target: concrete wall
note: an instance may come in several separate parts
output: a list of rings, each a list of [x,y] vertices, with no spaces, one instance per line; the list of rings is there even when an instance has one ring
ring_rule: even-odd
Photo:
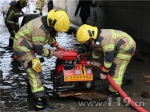
[[[132,36],[135,40],[137,43],[137,48],[142,51],[150,54],[150,10],[150,1],[131,1],[133,0],[127,1],[116,1],[100,0],[102,1],[98,1],[98,6],[94,8],[91,7],[91,17],[89,17],[87,23],[93,25],[95,25],[100,28],[107,28],[122,30],[126,32]],[[58,8],[62,8],[66,10],[70,18],[71,22],[77,25],[81,25],[81,20],[79,16],[76,17],[74,17],[74,15],[78,2],[78,0],[54,0],[54,6],[56,6]],[[78,14],[79,15],[79,11]]]

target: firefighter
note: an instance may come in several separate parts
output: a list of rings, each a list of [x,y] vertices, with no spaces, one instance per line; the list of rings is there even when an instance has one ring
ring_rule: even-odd
[[[64,48],[59,45],[55,39],[57,32],[67,32],[70,26],[70,21],[68,16],[66,12],[62,10],[56,10],[58,11],[52,10],[47,14],[49,15],[39,17],[34,19],[30,21],[20,28],[20,29],[16,34],[14,40],[13,48],[14,52],[14,58],[16,58],[21,64],[25,69],[28,75],[27,78],[30,84],[32,95],[36,104],[36,110],[50,110],[50,108],[46,105],[45,100],[45,95],[46,93],[44,89],[43,84],[44,77],[42,73],[42,67],[40,59],[36,57],[35,53],[42,56],[47,57],[55,56],[59,58],[63,58],[62,51],[54,51],[50,49],[44,47],[45,44],[49,44],[50,46],[55,47],[58,49],[66,50]]]
[[[21,18],[22,14],[20,14],[22,8],[27,6],[27,4],[26,0],[20,0],[14,5],[13,5],[10,7],[5,19],[5,21],[6,27],[7,27],[10,34],[9,45],[10,48],[12,48],[13,42],[13,40],[17,31],[19,30],[19,18],[20,16]]]
[[[101,71],[100,76],[101,79],[106,79],[108,73],[112,76],[113,80],[117,83],[118,87],[122,85],[123,76],[125,72],[127,66],[131,59],[134,54],[136,48],[136,44],[132,37],[126,33],[122,31],[110,29],[100,29],[99,31],[97,27],[85,24],[78,28],[77,35],[76,37],[78,42],[88,45],[91,45],[93,49],[92,56],[93,60],[96,60],[92,62],[93,66],[95,66],[99,67],[100,71]],[[118,97],[119,95],[117,91],[110,85],[109,88],[109,97]],[[100,57],[101,53],[103,53],[104,57],[104,59],[102,63],[99,63],[98,60]]]
[[[42,16],[42,12],[43,8],[46,3],[45,0],[37,0],[36,3],[36,9],[32,12],[37,13],[38,9],[39,11],[41,16]]]

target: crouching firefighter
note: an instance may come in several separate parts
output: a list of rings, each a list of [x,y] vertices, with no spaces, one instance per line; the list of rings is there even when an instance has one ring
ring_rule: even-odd
[[[102,73],[100,73],[100,78],[102,79],[106,79],[108,73],[112,76],[113,80],[117,83],[118,86],[121,86],[122,84],[123,77],[128,64],[134,54],[136,48],[136,44],[132,37],[126,33],[122,31],[110,29],[100,29],[99,31],[97,27],[84,24],[80,27],[79,28],[77,32],[77,36],[76,37],[78,42],[88,45],[91,45],[93,49],[92,56],[94,61],[90,64],[94,64],[92,65],[95,66],[99,67],[99,68]],[[115,89],[110,85],[109,88],[109,92],[108,96],[111,97],[115,97],[119,96],[119,95]],[[103,53],[104,57],[103,62],[101,63],[98,62],[101,53]]]
[[[27,78],[29,82],[31,88],[31,92],[34,98],[34,100],[36,103],[36,110],[48,110],[52,109],[48,107],[45,101],[45,94],[46,94],[44,89],[43,84],[44,77],[42,73],[42,66],[39,58],[36,57],[35,53],[44,57],[48,57],[55,56],[58,58],[62,58],[63,56],[61,51],[54,51],[50,49],[45,48],[44,46],[45,44],[49,44],[50,46],[55,47],[59,49],[65,50],[64,48],[59,45],[55,39],[57,32],[67,32],[70,26],[70,21],[68,16],[66,12],[61,10],[56,10],[58,11],[52,10],[47,14],[49,15],[45,16],[39,17],[30,21],[20,28],[20,29],[16,34],[14,40],[13,48],[14,52],[14,58],[16,58],[21,64],[25,69],[28,75]]]

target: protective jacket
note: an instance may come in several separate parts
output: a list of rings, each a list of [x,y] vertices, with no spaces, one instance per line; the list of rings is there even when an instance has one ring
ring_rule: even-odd
[[[34,97],[39,97],[38,93],[38,92],[43,93],[44,91],[43,83],[44,77],[42,71],[39,73],[35,72],[35,70],[33,70],[32,66],[29,65],[29,64],[32,60],[36,58],[36,57],[35,53],[39,54],[37,55],[45,56],[49,57],[53,55],[53,51],[44,47],[45,44],[48,44],[52,46],[57,46],[58,44],[54,38],[55,37],[54,33],[52,38],[52,32],[51,34],[48,30],[49,28],[47,25],[47,16],[42,16],[44,17],[39,17],[32,20],[27,23],[22,27],[20,29],[16,34],[14,40],[13,49],[14,51],[14,55],[17,60],[20,61],[21,65],[25,68],[28,75],[28,79],[31,86],[31,90],[33,94],[34,92]],[[44,97],[42,96],[44,95],[40,96],[40,97]]]
[[[46,21],[47,16],[42,16],[44,17],[39,17],[35,19],[32,20],[26,24],[22,27],[20,29],[16,35],[15,36],[13,47],[14,51],[14,55],[17,57],[18,57],[24,54],[29,53],[34,53],[34,52],[38,54],[38,55],[45,56],[49,57],[53,55],[53,51],[44,47],[45,44],[48,44],[52,46],[56,46],[58,45],[57,42],[54,37],[50,37],[52,36],[48,30],[48,27]]]
[[[45,0],[37,0],[36,3],[36,8],[42,10],[44,5],[46,4]]]
[[[120,86],[121,86],[124,73],[128,64],[134,53],[136,48],[136,44],[134,40],[133,40],[131,36],[124,32],[116,30],[108,29],[101,29],[99,32],[98,36],[95,43],[93,41],[94,47],[92,54],[92,55],[94,59],[98,59],[100,56],[101,52],[103,52],[104,56],[104,60],[103,64],[102,64],[105,69],[109,70],[109,72],[112,77],[116,83]],[[109,90],[113,92],[116,92],[112,86],[110,86]]]
[[[100,34],[97,40],[98,43],[95,46],[94,50],[92,56],[93,54],[93,57],[98,59],[100,55],[100,51],[102,51],[104,54],[104,65],[106,68],[110,68],[112,64],[114,57],[115,56],[121,59],[130,59],[132,56],[134,54],[136,45],[134,40],[126,33],[121,31],[115,30],[110,30],[112,29],[108,30],[102,29]]]
[[[11,6],[9,9],[5,19],[5,23],[12,37],[10,38],[13,38],[15,34],[19,29],[19,17],[22,15],[20,13],[22,8],[20,4],[19,3],[18,1],[17,4]]]

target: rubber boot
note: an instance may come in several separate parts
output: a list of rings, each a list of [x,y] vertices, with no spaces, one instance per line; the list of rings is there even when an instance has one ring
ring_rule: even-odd
[[[48,106],[46,102],[46,101],[45,97],[38,97],[40,98],[35,98],[36,106],[35,107],[36,111],[49,111],[53,110],[53,108]]]
[[[120,94],[117,92],[113,92],[109,91],[108,97],[115,98],[120,97]]]

